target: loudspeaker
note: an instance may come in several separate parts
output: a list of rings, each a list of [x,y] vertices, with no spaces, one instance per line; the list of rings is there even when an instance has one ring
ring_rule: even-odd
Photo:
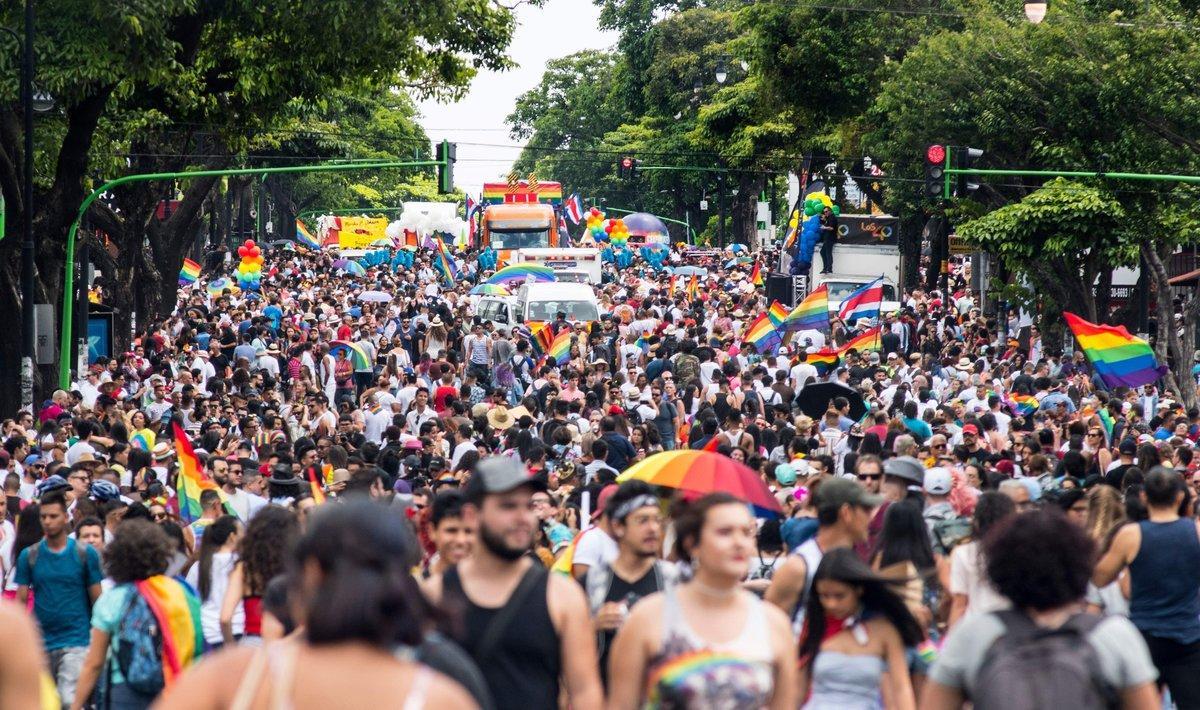
[[[792,308],[805,296],[804,289],[797,295],[796,279],[806,282],[806,277],[795,277],[785,274],[770,273],[767,277],[765,288],[768,302],[779,300],[782,305]]]

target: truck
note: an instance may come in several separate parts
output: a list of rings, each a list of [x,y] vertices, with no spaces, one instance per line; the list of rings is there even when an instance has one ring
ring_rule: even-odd
[[[483,207],[478,236],[474,235],[473,247],[480,248],[491,246],[497,253],[499,266],[510,263],[516,250],[530,248],[557,248],[565,245],[560,242],[560,221],[557,208],[563,198],[561,184],[556,182],[532,182],[523,180],[512,183],[484,183]]]
[[[590,285],[581,283],[543,282],[524,283],[515,294],[510,296],[481,296],[476,311],[477,316],[498,326],[511,327],[519,323],[550,322],[555,321],[559,312],[563,313],[567,321],[573,323],[589,323],[598,321],[600,317],[600,305],[594,290]]]
[[[898,284],[902,283],[901,256],[899,246],[851,244],[837,243],[833,250],[833,273],[824,274],[819,271],[820,257],[816,259],[809,284],[810,291],[824,284],[828,286],[829,293],[828,298],[831,311],[836,312],[844,300],[858,288],[882,276],[883,280],[883,302],[881,306],[881,313],[895,312],[900,308]]]
[[[602,263],[600,251],[594,248],[532,248],[516,250],[515,263],[537,263],[552,268],[560,282],[590,283],[597,286],[601,284],[602,272]]]

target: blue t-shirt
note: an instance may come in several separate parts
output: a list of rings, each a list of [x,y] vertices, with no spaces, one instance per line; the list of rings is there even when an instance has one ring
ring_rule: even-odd
[[[99,554],[90,545],[86,546],[87,571],[85,575],[74,539],[69,539],[65,549],[56,553],[50,550],[44,539],[38,545],[36,564],[31,571],[28,561],[30,547],[23,550],[18,559],[14,581],[19,586],[30,586],[34,592],[34,612],[40,626],[47,651],[73,647],[87,647],[90,640],[90,617],[88,587],[100,584],[102,577]]]
[[[931,427],[921,419],[915,418],[902,417],[902,421],[906,428],[918,439],[918,443],[923,443],[932,437],[933,433]]]

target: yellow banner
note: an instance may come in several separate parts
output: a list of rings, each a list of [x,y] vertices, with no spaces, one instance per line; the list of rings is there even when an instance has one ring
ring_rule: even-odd
[[[338,234],[338,243],[340,248],[347,249],[361,249],[370,248],[375,241],[387,239],[386,230],[389,223],[387,219],[382,217],[371,217],[351,216],[341,218],[341,228]]]

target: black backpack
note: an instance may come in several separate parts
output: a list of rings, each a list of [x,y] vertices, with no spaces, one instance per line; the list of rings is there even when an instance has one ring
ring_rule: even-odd
[[[1078,612],[1057,629],[1039,627],[1022,611],[1008,610],[993,613],[1004,623],[1005,633],[994,642],[984,657],[970,698],[976,710],[1067,710],[1099,710],[1119,707],[1116,691],[1107,684],[1102,674],[1098,654],[1086,637],[1104,620],[1101,616]]]

